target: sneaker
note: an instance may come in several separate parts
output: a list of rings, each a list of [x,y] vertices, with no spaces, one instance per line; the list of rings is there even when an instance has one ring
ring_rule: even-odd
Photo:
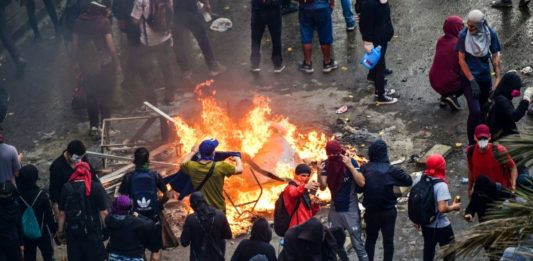
[[[353,26],[347,26],[346,31],[350,32],[355,30],[357,26],[356,25],[355,23]]]
[[[283,64],[279,66],[275,66],[274,69],[274,73],[280,73],[287,67]]]
[[[334,59],[330,59],[330,62],[328,64],[324,63],[323,64],[323,71],[324,73],[328,73],[336,69],[338,69],[338,64]]]
[[[226,71],[227,68],[225,66],[218,63],[217,64],[213,69],[211,69],[209,74],[213,77],[217,76],[221,74]]]
[[[395,94],[396,90],[395,92],[395,89],[385,89],[385,96],[390,96],[394,94]],[[375,93],[375,97],[378,98],[378,95],[376,91]]]
[[[303,62],[299,65],[299,70],[305,73],[310,74],[314,72],[314,70],[312,66],[312,62],[311,64],[306,64],[305,61]]]
[[[491,7],[496,8],[510,8],[512,7],[512,3],[511,1],[507,1],[502,0],[498,1],[494,1],[491,3]]]
[[[94,137],[95,137],[99,136],[100,132],[101,131],[97,128],[99,127],[93,126],[92,126],[89,131],[89,136]]]
[[[252,66],[251,71],[252,72],[257,73],[261,71],[261,68],[258,66]]]
[[[387,76],[392,74],[393,72],[393,71],[389,69],[385,69],[384,71],[384,75]]]
[[[462,108],[456,96],[454,95],[452,95],[445,98],[445,102],[449,105],[452,110],[461,110]]]
[[[530,3],[530,0],[521,0],[519,3],[519,7],[523,8],[527,8],[529,3]]]
[[[442,108],[447,106],[449,104],[446,102],[446,98],[447,97],[441,96],[439,100],[439,106]]]
[[[18,58],[18,60],[16,62],[16,77],[17,79],[22,77],[24,74],[25,69],[26,65],[26,61],[22,58]]]
[[[393,104],[397,102],[398,100],[397,98],[393,98],[385,95],[377,99],[377,104],[382,105]]]

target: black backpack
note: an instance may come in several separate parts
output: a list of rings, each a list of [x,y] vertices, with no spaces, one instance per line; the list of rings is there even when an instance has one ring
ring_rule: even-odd
[[[168,32],[171,28],[173,16],[172,0],[150,0],[149,9],[149,15],[146,19],[146,24],[147,22],[151,29],[157,32]]]
[[[81,182],[79,187],[75,189],[72,182],[68,182],[63,186],[66,190],[66,198],[65,207],[66,221],[65,228],[67,235],[80,238],[86,237],[91,232],[96,230],[95,221],[91,213],[91,205],[85,194],[85,184]]]
[[[412,187],[408,199],[408,216],[411,221],[416,224],[421,225],[426,225],[432,223],[437,217],[438,213],[435,209],[436,203],[435,205],[434,185],[440,182],[444,182],[440,179],[432,179],[426,175],[422,175],[420,181]]]
[[[148,171],[136,171],[131,175],[130,182],[130,196],[133,202],[133,211],[137,212],[142,215],[151,219],[155,222],[158,220],[160,210],[157,195],[157,184],[156,173]]]
[[[289,214],[284,203],[283,192],[281,192],[278,198],[275,203],[274,216],[274,231],[278,236],[283,237],[288,229],[290,224],[290,222],[298,209],[301,201],[301,198],[298,199],[296,204],[294,210]],[[291,181],[290,180],[289,185],[298,186],[295,182]]]

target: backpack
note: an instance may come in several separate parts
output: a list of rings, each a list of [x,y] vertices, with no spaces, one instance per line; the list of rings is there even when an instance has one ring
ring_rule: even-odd
[[[148,171],[134,171],[130,179],[130,196],[133,202],[133,211],[137,212],[155,221],[159,215],[159,203],[157,199],[157,183],[156,174],[152,172]]]
[[[43,191],[41,189],[39,192],[31,204],[31,205],[26,202],[21,196],[19,196],[20,200],[26,205],[26,209],[23,213],[21,222],[22,224],[22,230],[23,234],[26,238],[34,240],[42,237],[42,223],[44,219],[44,213],[40,226],[39,224],[34,211],[33,206]]]
[[[153,31],[160,32],[168,32],[171,27],[173,16],[172,0],[150,0],[149,7],[149,16],[145,20]]]
[[[440,182],[444,182],[440,179],[433,179],[426,175],[422,175],[420,181],[412,187],[408,199],[408,216],[411,221],[416,224],[421,225],[426,225],[432,223],[436,219],[438,215],[438,211],[435,210],[435,204],[434,185]]]
[[[293,211],[289,214],[286,208],[284,201],[283,192],[281,192],[278,198],[275,203],[274,216],[274,231],[278,236],[283,237],[288,229],[290,224],[290,222],[297,211],[301,202],[301,198],[298,198],[297,202]],[[297,186],[297,184],[293,181],[289,181],[289,185]]]
[[[85,184],[81,182],[79,187],[75,189],[72,182],[69,182],[64,185],[66,192],[65,212],[66,216],[66,231],[67,235],[81,238],[87,236],[90,232],[95,231],[95,224],[94,219],[91,213],[91,206],[85,194]]]

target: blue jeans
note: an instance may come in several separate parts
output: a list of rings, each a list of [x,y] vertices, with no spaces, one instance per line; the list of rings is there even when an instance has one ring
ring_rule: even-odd
[[[320,45],[330,45],[333,43],[333,39],[332,18],[330,10],[328,6],[327,8],[313,9],[308,9],[300,8],[298,17],[300,26],[300,30],[301,40],[302,44],[311,44],[312,42],[314,30],[317,30],[319,38]]]
[[[355,26],[355,21],[354,14],[352,10],[352,0],[341,0],[341,5],[343,10],[343,14],[347,27],[351,27]]]

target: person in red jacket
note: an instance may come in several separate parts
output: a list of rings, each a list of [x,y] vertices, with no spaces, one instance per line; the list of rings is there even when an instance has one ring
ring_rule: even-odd
[[[311,168],[305,164],[299,164],[295,170],[295,176],[294,183],[289,184],[284,190],[283,197],[287,213],[292,214],[296,207],[297,209],[293,216],[289,224],[289,228],[296,226],[305,222],[314,216],[320,210],[319,200],[316,196],[311,200],[310,194],[314,194],[318,189],[319,185],[317,181],[310,181],[311,172]]]
[[[458,56],[455,48],[457,44],[460,31],[463,30],[464,26],[463,20],[457,16],[449,16],[445,21],[443,27],[444,35],[439,38],[437,42],[433,63],[429,73],[429,78],[431,86],[441,96],[440,100],[441,106],[449,105],[452,110],[458,110],[462,108],[457,99],[463,92],[465,81],[462,81],[462,72],[458,60]]]

